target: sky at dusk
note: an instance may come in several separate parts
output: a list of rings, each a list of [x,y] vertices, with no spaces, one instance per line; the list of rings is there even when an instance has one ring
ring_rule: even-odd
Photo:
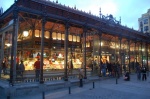
[[[134,27],[133,28],[133,29],[138,30],[138,18],[140,18],[142,14],[146,13],[147,11],[150,7],[150,0],[58,0],[58,3],[61,3],[63,5],[72,7],[76,6],[77,9],[80,10],[87,12],[91,12],[91,14],[98,16],[99,16],[99,10],[101,7],[101,11],[103,15],[111,14],[119,21],[121,16],[121,24],[130,28]],[[3,10],[6,11],[14,2],[14,0],[0,0],[0,7],[3,7]],[[56,2],[56,0],[50,0],[48,1],[52,1]]]

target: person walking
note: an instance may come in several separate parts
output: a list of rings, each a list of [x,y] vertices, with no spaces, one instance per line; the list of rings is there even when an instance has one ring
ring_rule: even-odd
[[[142,70],[142,81],[146,80],[144,81],[148,80],[147,79],[146,71],[147,72],[146,66],[143,66],[141,72]]]
[[[39,81],[40,73],[40,59],[39,57],[35,63],[34,62],[35,73],[36,75],[35,74],[36,78],[36,81]]]

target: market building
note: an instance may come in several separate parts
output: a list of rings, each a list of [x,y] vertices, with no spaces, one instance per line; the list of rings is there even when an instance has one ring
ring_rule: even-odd
[[[106,16],[102,15],[101,10],[99,16],[95,16],[90,13],[84,12],[77,9],[76,7],[72,8],[62,5],[57,2],[53,2],[46,0],[15,0],[14,4],[8,9],[0,15],[0,54],[0,59],[2,63],[4,57],[6,57],[8,63],[8,67],[10,72],[8,77],[10,84],[16,83],[16,64],[23,60],[25,67],[25,71],[34,71],[34,63],[39,57],[41,61],[40,67],[41,65],[40,73],[40,83],[44,83],[46,77],[48,80],[48,77],[44,75],[44,71],[55,70],[62,70],[64,74],[59,77],[64,77],[64,80],[68,81],[68,70],[71,69],[76,70],[74,69],[83,68],[84,70],[84,77],[86,80],[89,71],[93,70],[93,72],[96,72],[96,75],[101,75],[100,69],[99,65],[103,62],[105,63],[107,62],[114,63],[118,62],[120,65],[123,73],[125,67],[127,71],[131,72],[135,71],[136,63],[140,63],[142,65],[146,65],[149,69],[150,49],[150,43],[149,36],[140,32],[127,27],[121,25],[121,19],[118,21],[111,15]],[[97,62],[94,68],[93,66],[93,62]]]

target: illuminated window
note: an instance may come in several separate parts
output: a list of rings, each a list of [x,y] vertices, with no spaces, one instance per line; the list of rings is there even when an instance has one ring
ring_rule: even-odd
[[[52,37],[55,41],[57,39],[57,35],[56,32],[54,32],[52,33]]]
[[[40,36],[40,31],[39,30],[35,30],[35,37],[40,37],[39,34]]]
[[[73,36],[73,42],[76,42],[76,36]]]
[[[57,39],[60,40],[61,40],[61,33],[57,33]]]
[[[81,37],[77,36],[77,42],[80,42],[80,38]]]
[[[87,42],[86,45],[86,47],[90,47],[90,42]]]
[[[65,34],[62,34],[62,40],[65,40]]]
[[[44,37],[48,39],[49,39],[49,32],[47,31],[46,30],[45,35]]]
[[[72,35],[69,35],[69,41],[72,41]]]

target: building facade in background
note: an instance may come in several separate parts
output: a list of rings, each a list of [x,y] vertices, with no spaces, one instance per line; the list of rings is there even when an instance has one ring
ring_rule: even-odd
[[[148,33],[146,32],[150,33],[150,9],[148,9],[147,13],[143,14],[142,14],[141,18],[138,19],[139,27],[139,31],[140,31],[144,33]]]

